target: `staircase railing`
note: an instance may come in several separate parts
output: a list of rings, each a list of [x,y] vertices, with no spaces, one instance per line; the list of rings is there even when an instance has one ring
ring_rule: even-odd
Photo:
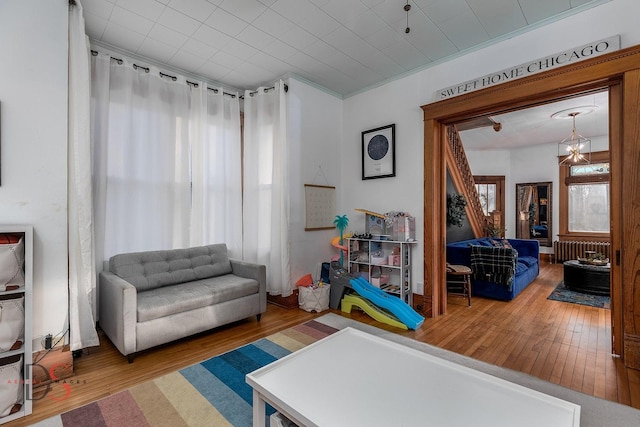
[[[447,135],[449,143],[447,147],[447,157],[446,155],[447,166],[452,178],[457,191],[463,195],[467,202],[466,213],[475,237],[486,236],[488,222],[487,218],[484,214],[479,196],[476,190],[474,179],[458,132],[454,125],[447,126]]]

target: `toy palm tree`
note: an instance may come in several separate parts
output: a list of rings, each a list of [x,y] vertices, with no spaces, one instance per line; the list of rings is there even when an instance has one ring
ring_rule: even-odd
[[[334,224],[338,229],[340,233],[340,245],[343,246],[343,235],[344,231],[348,225],[349,221],[346,214],[341,216],[337,215],[334,221]],[[344,251],[340,250],[340,265],[344,267]]]

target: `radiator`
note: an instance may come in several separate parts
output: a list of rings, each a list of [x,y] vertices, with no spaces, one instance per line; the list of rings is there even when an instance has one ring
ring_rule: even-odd
[[[605,257],[610,258],[610,242],[571,241],[554,241],[553,243],[555,263],[562,262],[569,260],[574,260],[578,258],[585,258],[586,256],[585,251],[594,251],[603,254]]]

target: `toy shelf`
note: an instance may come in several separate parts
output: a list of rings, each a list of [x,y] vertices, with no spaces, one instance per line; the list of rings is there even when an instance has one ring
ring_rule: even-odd
[[[386,292],[397,296],[411,306],[413,301],[411,275],[411,248],[418,242],[412,241],[398,241],[378,239],[354,238],[347,238],[348,244],[348,271],[352,274],[359,275],[374,285]]]

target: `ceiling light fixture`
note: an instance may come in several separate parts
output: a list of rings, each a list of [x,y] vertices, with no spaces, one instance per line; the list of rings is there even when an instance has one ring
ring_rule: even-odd
[[[591,140],[586,138],[578,133],[576,129],[576,117],[584,112],[581,111],[574,111],[566,113],[567,116],[573,119],[573,127],[570,135],[558,143],[558,157],[567,156],[559,163],[561,165],[567,162],[575,164],[589,164],[591,161]]]
[[[411,5],[409,4],[409,0],[407,0],[407,2],[403,9],[405,10],[407,15],[406,22],[406,27],[405,32],[406,34],[410,33],[409,20],[408,22],[409,16],[409,12],[411,9]]]

